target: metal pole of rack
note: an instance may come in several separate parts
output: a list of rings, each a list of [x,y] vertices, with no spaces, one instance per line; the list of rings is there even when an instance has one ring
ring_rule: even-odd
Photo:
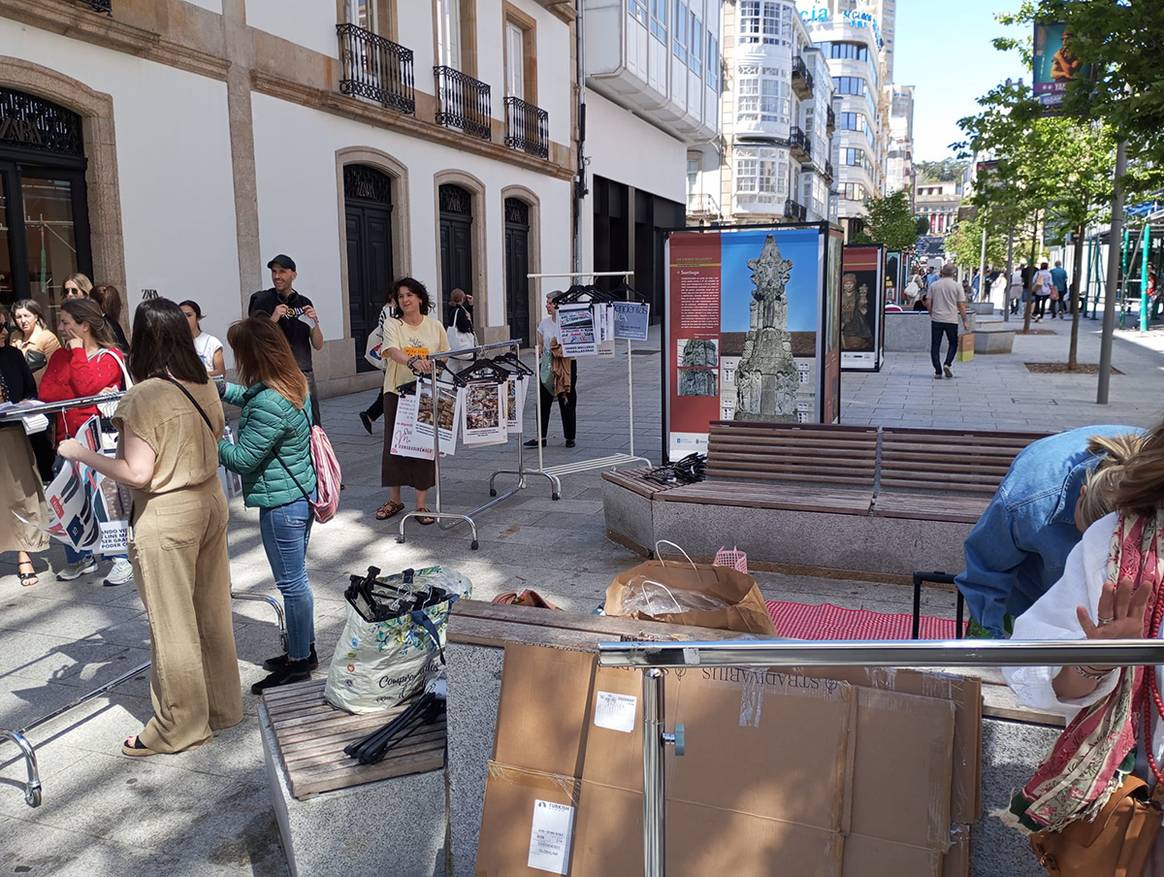
[[[544,465],[541,429],[542,410],[540,392],[537,398],[536,411],[538,420],[537,429],[538,469],[528,471],[532,474],[541,474],[551,479],[554,485],[553,500],[560,499],[560,476],[567,474],[572,474],[599,469],[610,469],[638,461],[650,466],[652,462],[647,458],[636,454],[634,446],[633,366],[632,343],[628,339],[627,345],[629,452],[548,467]],[[527,274],[527,279],[539,280],[539,291],[543,288],[540,281],[551,278],[608,277],[620,277],[629,283],[634,274],[633,270],[619,271],[594,271]],[[541,352],[540,343],[535,339],[534,349],[539,373]]]
[[[435,369],[429,378],[432,385],[433,411],[433,434],[435,510],[423,512],[410,512],[401,517],[396,542],[403,544],[406,540],[405,530],[406,522],[411,518],[425,516],[436,519],[440,530],[448,530],[467,522],[471,530],[470,550],[478,550],[479,542],[474,516],[510,498],[527,486],[525,475],[530,473],[524,466],[520,435],[518,442],[518,468],[514,470],[502,470],[492,473],[489,484],[490,496],[494,498],[477,508],[465,513],[444,512],[442,508],[439,428],[438,423],[439,399]],[[428,355],[429,360],[444,360],[454,356],[460,357],[492,350],[507,349],[519,351],[522,339],[510,340]],[[497,496],[493,481],[499,474],[517,474],[518,484],[501,496]],[[455,522],[447,526],[439,523],[443,518]],[[424,377],[418,376],[418,393]]]
[[[665,873],[665,776],[663,752],[665,745],[675,745],[675,756],[682,756],[686,731],[678,724],[672,733],[665,732],[665,717],[662,713],[662,671],[668,668],[703,667],[864,667],[877,666],[928,668],[969,667],[1109,665],[1113,666],[1164,665],[1164,640],[1003,641],[971,640],[935,641],[852,641],[735,640],[711,642],[616,642],[599,644],[598,666],[643,669],[644,877],[662,877]]]

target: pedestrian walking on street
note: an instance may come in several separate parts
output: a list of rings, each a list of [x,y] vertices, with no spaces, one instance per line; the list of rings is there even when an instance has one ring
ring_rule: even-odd
[[[375,397],[368,407],[359,413],[359,418],[366,432],[371,435],[373,423],[383,416],[384,410],[383,388],[376,388]],[[394,289],[390,288],[385,292],[385,302],[381,309],[378,319],[378,329],[381,340],[381,357],[379,367],[382,371],[386,370],[387,364],[383,359],[383,337],[387,322],[391,318],[396,306]]]
[[[928,306],[931,322],[931,358],[935,379],[953,378],[952,365],[957,352],[958,324],[968,329],[965,298],[962,287],[954,278],[956,267],[952,262],[948,262],[941,268],[941,277],[931,285],[928,291]],[[947,353],[943,364],[940,358],[941,341],[944,336],[947,342]]]
[[[1053,286],[1051,307],[1053,319],[1057,314],[1061,320],[1069,310],[1068,277],[1061,261],[1056,261],[1055,266],[1050,272]]]
[[[1033,274],[1031,281],[1031,292],[1035,302],[1034,314],[1036,321],[1041,321],[1046,314],[1047,304],[1051,297],[1054,284],[1049,270],[1047,262],[1042,262],[1038,271]]]
[[[395,454],[391,452],[393,434],[401,387],[415,380],[418,374],[426,376],[433,374],[434,366],[428,354],[448,352],[449,344],[445,327],[429,314],[432,307],[428,291],[422,283],[412,278],[401,278],[395,285],[395,310],[384,328],[382,354],[386,364],[383,401],[385,424],[382,458],[382,486],[389,487],[389,498],[375,513],[376,520],[387,520],[403,510],[402,487],[409,486],[416,490],[417,512],[427,512],[427,491],[435,485],[435,462]],[[423,514],[415,518],[418,524],[430,525],[436,521],[431,515]]]
[[[539,388],[541,408],[540,429],[539,437],[524,442],[526,447],[538,447],[539,440],[543,448],[547,443],[547,436],[550,413],[554,400],[558,402],[565,440],[565,447],[575,448],[577,393],[577,360],[562,355],[557,314],[557,306],[549,296],[546,303],[547,316],[542,320],[537,329],[541,353],[541,361],[539,365]]]
[[[916,304],[921,294],[921,290],[920,279],[918,275],[912,275],[904,291],[905,300],[904,303],[906,307],[911,308]]]
[[[1150,314],[1150,318],[1154,320],[1158,318],[1160,313],[1161,307],[1164,306],[1164,295],[1158,287],[1157,274],[1157,270],[1155,265],[1149,265],[1149,271],[1147,291],[1151,309]]]
[[[286,254],[278,254],[267,265],[272,277],[272,288],[254,293],[251,297],[247,315],[265,314],[277,324],[287,339],[297,364],[306,377],[312,409],[313,422],[321,424],[317,389],[314,376],[312,350],[323,350],[324,338],[319,319],[311,300],[293,288],[297,276],[296,263]]]
[[[236,443],[219,440],[218,457],[223,466],[242,475],[244,499],[247,507],[258,507],[260,536],[277,586],[283,597],[287,626],[287,652],[263,662],[271,674],[251,687],[255,695],[271,687],[307,680],[319,663],[315,648],[314,601],[305,562],[313,521],[311,501],[315,499],[317,486],[310,445],[312,418],[308,383],[282,331],[266,316],[254,316],[231,325],[227,338],[234,353],[239,384],[226,384],[222,399],[242,408]]]
[[[1008,290],[1009,306],[1010,314],[1017,315],[1021,303],[1025,301],[1025,282],[1023,272],[1023,268],[1017,266],[1012,272],[1010,277]]]
[[[66,459],[77,460],[131,489],[133,495],[132,552],[135,576],[149,622],[151,646],[150,689],[153,715],[141,732],[124,740],[122,753],[137,757],[178,752],[209,741],[215,732],[237,725],[244,717],[232,620],[230,568],[227,543],[228,505],[217,475],[219,442],[226,421],[216,388],[195,350],[185,315],[174,302],[160,298],[142,302],[134,316],[134,345],[128,366],[135,383],[118,405],[113,421],[119,432],[117,458],[106,457],[71,439],[61,443],[59,454]]]

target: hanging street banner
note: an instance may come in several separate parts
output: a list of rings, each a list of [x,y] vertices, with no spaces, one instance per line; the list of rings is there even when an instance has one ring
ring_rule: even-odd
[[[1071,49],[1071,30],[1063,23],[1036,22],[1034,27],[1033,80],[1033,93],[1045,113],[1052,114],[1060,111],[1069,83],[1077,77],[1085,75],[1086,71],[1081,62]]]

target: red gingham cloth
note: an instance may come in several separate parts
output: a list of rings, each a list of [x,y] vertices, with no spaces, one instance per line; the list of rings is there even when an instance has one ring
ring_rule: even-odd
[[[890,614],[861,609],[848,609],[831,604],[806,604],[788,601],[769,600],[765,603],[778,637],[809,640],[904,640],[912,638],[912,616],[908,614]],[[956,634],[956,621],[921,615],[919,633],[920,639],[954,639]]]

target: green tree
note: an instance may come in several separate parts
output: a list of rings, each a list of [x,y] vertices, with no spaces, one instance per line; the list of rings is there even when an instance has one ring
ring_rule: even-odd
[[[870,198],[866,203],[867,216],[865,218],[864,231],[868,238],[868,242],[882,244],[891,250],[902,251],[912,249],[916,243],[918,235],[917,223],[910,209],[908,195],[904,189],[888,195]]]
[[[1021,84],[1002,84],[978,100],[983,111],[958,122],[969,138],[960,145],[965,153],[994,156],[998,163],[987,173],[988,181],[975,194],[973,202],[1013,228],[1025,219],[1031,230],[1030,261],[1037,255],[1037,226],[1048,217],[1073,231],[1075,243],[1074,275],[1071,292],[1073,321],[1067,368],[1072,369],[1077,365],[1079,318],[1078,296],[1084,231],[1088,225],[1103,218],[1111,195],[1115,142],[1110,128],[1102,123],[1082,122],[1066,116],[1045,117],[1039,105]],[[1023,331],[1029,331],[1031,309],[1027,306]]]
[[[928,217],[920,216],[915,218],[915,226],[917,237],[929,235],[930,229],[930,223]]]
[[[1164,78],[1160,63],[1160,49],[1164,34],[1164,3],[1153,0],[1024,0],[1016,12],[998,17],[1003,24],[1032,24],[1036,21],[1063,22],[1071,29],[1071,49],[1092,72],[1088,78],[1079,77],[1069,85],[1062,108],[1067,115],[1082,120],[1102,120],[1111,130],[1113,137],[1127,141],[1130,161],[1141,160],[1158,168],[1164,165]],[[1001,38],[994,43],[1000,49],[1018,49],[1029,63],[1031,51],[1028,42]]]
[[[919,178],[938,181],[952,181],[960,179],[968,164],[966,160],[954,157],[950,157],[937,161],[918,161],[913,164]]]
[[[1004,265],[1006,255],[1006,238],[1002,228],[982,219],[986,214],[981,214],[977,217],[960,221],[945,238],[945,251],[958,264],[967,268],[977,268],[980,262],[983,227],[987,230],[986,264],[987,268]]]

